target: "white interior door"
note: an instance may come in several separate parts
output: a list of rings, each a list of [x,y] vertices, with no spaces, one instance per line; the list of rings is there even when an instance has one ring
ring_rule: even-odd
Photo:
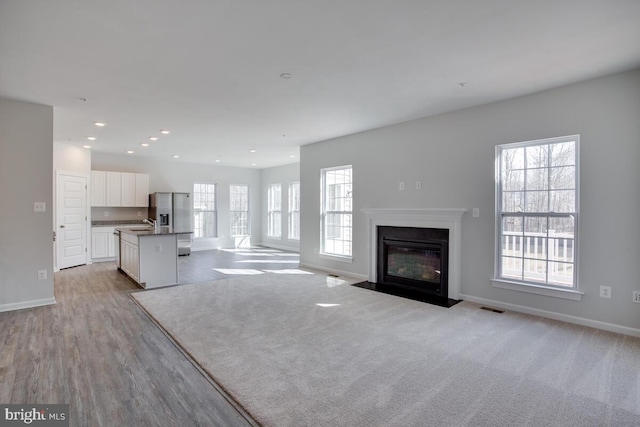
[[[87,228],[86,215],[87,192],[86,188],[87,180],[86,176],[74,175],[69,173],[57,172],[57,211],[56,215],[57,221],[56,233],[57,265],[59,269],[82,265],[87,263],[86,233]]]

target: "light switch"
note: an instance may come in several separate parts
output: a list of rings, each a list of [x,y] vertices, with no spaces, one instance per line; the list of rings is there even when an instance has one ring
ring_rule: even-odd
[[[34,212],[46,212],[46,203],[44,202],[34,202]]]
[[[479,208],[473,208],[472,213],[472,214],[474,218],[478,218],[479,216]]]
[[[399,185],[399,189],[400,191],[404,191],[405,187],[404,182],[400,182]]]
[[[416,189],[419,190],[421,189],[421,181],[416,181]]]

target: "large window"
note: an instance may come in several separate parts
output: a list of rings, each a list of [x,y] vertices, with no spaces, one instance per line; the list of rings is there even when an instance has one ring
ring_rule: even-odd
[[[300,240],[300,182],[289,182],[288,203],[288,239],[293,240]]]
[[[572,136],[496,146],[497,198],[497,242],[496,279],[563,288],[577,288],[577,248],[579,176],[578,169],[579,136]]]
[[[322,177],[321,181],[322,199],[321,225],[322,229],[322,253],[348,257],[352,256],[352,167],[350,166],[322,169]]]
[[[275,238],[280,238],[282,233],[281,228],[282,220],[281,211],[282,199],[281,195],[282,191],[282,185],[278,183],[279,184],[270,184],[268,187],[268,210],[267,217],[268,215],[267,233],[268,237]]]
[[[246,236],[250,234],[249,225],[249,186],[245,185],[230,185],[230,212],[231,236]]]
[[[216,202],[216,184],[194,183],[193,198],[194,234],[194,238],[210,238],[217,237],[217,225]]]

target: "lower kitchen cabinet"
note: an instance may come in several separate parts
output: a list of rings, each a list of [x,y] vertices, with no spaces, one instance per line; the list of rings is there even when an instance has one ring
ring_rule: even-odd
[[[121,269],[128,275],[137,282],[140,282],[139,274],[140,268],[139,246],[128,239],[124,238],[121,241],[121,250],[120,257]]]
[[[113,234],[115,229],[114,227],[92,227],[91,232],[91,258],[93,262],[97,262],[114,260],[116,255],[115,248],[115,243]]]

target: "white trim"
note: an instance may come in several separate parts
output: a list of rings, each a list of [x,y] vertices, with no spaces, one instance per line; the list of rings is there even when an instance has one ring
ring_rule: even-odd
[[[336,261],[350,264],[353,263],[353,257],[349,256],[344,256],[332,254],[324,253],[319,253],[318,256],[319,258],[328,260],[332,261]]]
[[[14,303],[4,304],[0,305],[0,312],[4,312],[17,310],[22,309],[56,304],[56,301],[54,297],[50,298],[26,301]]]
[[[541,295],[577,301],[581,301],[582,297],[584,293],[573,288],[567,289],[563,289],[540,285],[532,284],[501,279],[491,279],[492,285],[493,287],[498,288]]]
[[[461,275],[462,251],[461,233],[462,215],[469,210],[456,208],[452,209],[391,209],[383,208],[381,209],[361,209],[367,215],[369,224],[369,240],[368,244],[369,252],[369,269],[368,280],[375,284],[377,280],[377,253],[376,249],[378,237],[377,232],[377,226],[392,226],[449,229],[449,260],[448,297],[455,300],[459,299]]]
[[[367,276],[365,275],[355,273],[336,269],[325,267],[327,266],[321,266],[310,264],[304,263],[300,263],[299,266],[301,268],[305,268],[329,273],[334,274],[340,276],[348,277],[365,281],[367,280]]]
[[[640,329],[628,327],[620,325],[569,315],[512,304],[461,294],[461,299],[472,302],[493,307],[551,319],[579,325],[631,336],[640,337]]]

